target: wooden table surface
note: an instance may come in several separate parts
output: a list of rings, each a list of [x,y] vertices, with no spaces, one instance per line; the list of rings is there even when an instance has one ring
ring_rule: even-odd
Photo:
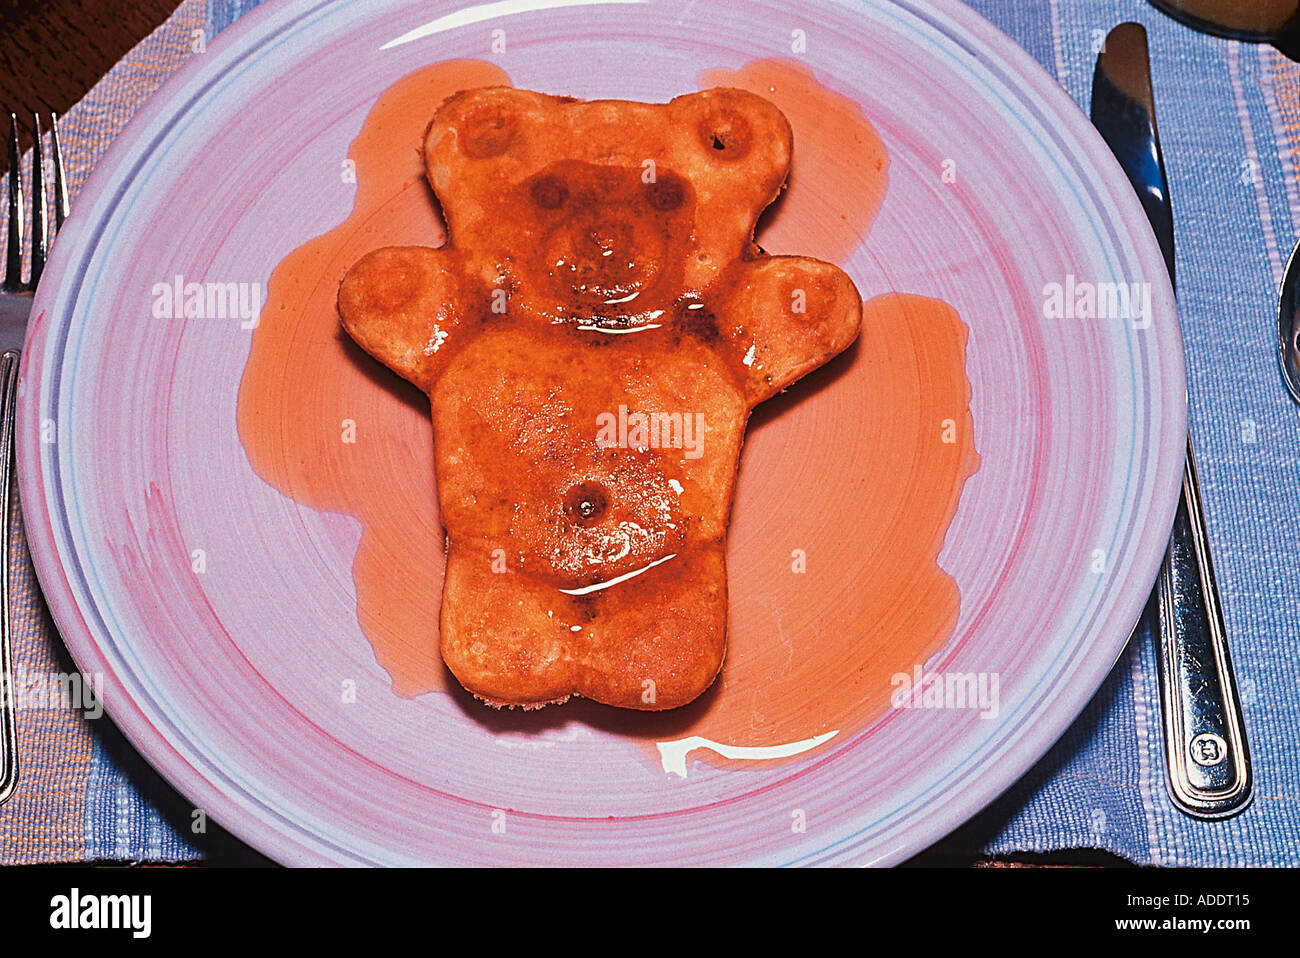
[[[179,5],[179,0],[0,0],[0,111],[20,116],[20,142],[25,150],[31,145],[32,113],[63,113],[80,99],[126,52],[167,18]],[[0,149],[0,175],[8,168],[7,151]]]
[[[179,0],[0,0],[0,110],[19,114],[24,149],[31,145],[31,113],[62,113],[78,101],[121,57],[169,16],[179,5]],[[994,867],[1057,866],[1131,866],[1130,862],[1106,852],[1079,850],[1047,854],[1022,854],[993,857],[980,856],[977,851],[991,835],[980,835],[968,826],[909,861],[908,866]],[[7,167],[7,151],[0,150],[0,175]]]

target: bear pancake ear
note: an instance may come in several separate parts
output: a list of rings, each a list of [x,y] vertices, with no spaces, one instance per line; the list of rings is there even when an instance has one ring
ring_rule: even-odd
[[[424,153],[427,173],[435,190],[445,189],[460,170],[478,164],[507,162],[510,157],[520,157],[525,148],[528,128],[532,123],[544,119],[553,108],[554,97],[508,87],[482,87],[459,92],[446,99],[437,109],[425,136]]]
[[[776,198],[788,174],[793,146],[793,132],[786,118],[775,105],[755,94],[735,88],[714,88],[675,98],[668,105],[678,137],[676,165],[718,209],[740,208],[754,211],[755,216]]]
[[[437,109],[424,137],[423,152],[427,178],[440,202],[450,238],[472,246],[490,244],[490,238],[475,235],[480,225],[489,231],[498,230],[511,219],[500,205],[513,188],[541,169],[555,151],[554,143],[556,120],[560,105],[570,100],[502,86],[467,89],[447,98]],[[496,251],[483,248],[478,251],[490,258]]]
[[[792,148],[793,135],[789,123],[777,107],[767,100],[746,90],[718,87],[674,98],[669,105],[677,127],[692,143],[697,164],[694,168],[704,177],[731,178],[759,175],[764,182],[750,182],[755,193],[766,192],[774,183],[779,186],[788,170]]]

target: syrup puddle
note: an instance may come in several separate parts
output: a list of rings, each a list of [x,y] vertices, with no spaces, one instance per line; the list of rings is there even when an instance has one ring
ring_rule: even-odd
[[[965,481],[978,467],[965,366],[966,326],[949,306],[933,299],[893,293],[866,301],[859,344],[753,412],[739,474],[728,556],[729,629],[727,659],[713,689],[680,710],[648,713],[577,704],[574,719],[635,744],[655,766],[684,776],[687,753],[697,749],[710,765],[741,768],[787,761],[841,733],[849,737],[887,712],[893,674],[910,672],[948,642],[957,621],[961,594],[937,561]],[[355,206],[344,223],[293,251],[273,271],[238,398],[238,431],[252,468],[282,494],[312,509],[355,516],[363,530],[352,567],[359,626],[398,697],[461,693],[438,654],[438,626],[445,559],[434,484],[432,431],[427,397],[361,352],[341,330],[335,306],[339,281],[356,259],[382,245],[441,245],[446,233],[425,180],[418,148],[435,104],[463,88],[511,84],[503,70],[482,60],[434,63],[401,79],[377,100],[350,149],[357,180]],[[735,85],[771,99],[793,124],[796,147],[789,189],[760,222],[761,247],[843,264],[866,237],[888,187],[888,160],[882,142],[856,103],[820,85],[806,66],[764,59],[738,70],[701,73],[699,86]],[[550,724],[524,717],[514,731],[543,738]],[[465,715],[492,730],[502,718],[470,708]],[[357,422],[357,443],[339,442],[339,423]],[[943,422],[950,422],[954,442],[937,440]]]

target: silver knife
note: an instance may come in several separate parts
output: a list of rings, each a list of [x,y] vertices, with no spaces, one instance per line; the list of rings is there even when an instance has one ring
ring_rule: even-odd
[[[1182,490],[1168,550],[1154,591],[1138,624],[1158,634],[1159,679],[1168,771],[1167,785],[1175,806],[1193,817],[1215,819],[1233,816],[1246,807],[1252,797],[1252,775],[1248,747],[1210,555],[1191,439],[1189,434]],[[1164,256],[1171,282],[1175,279],[1173,221],[1156,120],[1146,35],[1140,23],[1123,23],[1106,36],[1094,75],[1090,118],[1111,149],[1137,193]]]

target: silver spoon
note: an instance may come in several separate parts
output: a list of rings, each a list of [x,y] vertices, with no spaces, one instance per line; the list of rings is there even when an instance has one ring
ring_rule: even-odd
[[[1296,245],[1288,261],[1280,289],[1278,313],[1278,356],[1283,378],[1293,398],[1300,404],[1300,315],[1297,308],[1300,304],[1297,300],[1300,283],[1300,244]]]
[[[1216,36],[1250,42],[1269,43],[1289,58],[1300,62],[1300,3],[1293,0],[1253,0],[1249,3],[1235,0],[1151,0],[1151,4],[1163,12],[1196,30]]]

